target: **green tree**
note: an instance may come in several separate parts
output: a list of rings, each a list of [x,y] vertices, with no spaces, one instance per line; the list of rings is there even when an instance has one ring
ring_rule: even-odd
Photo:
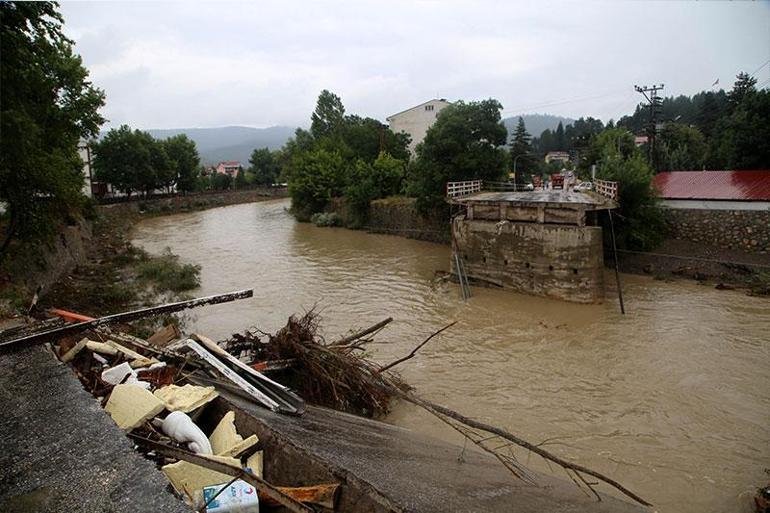
[[[696,170],[703,169],[706,160],[707,148],[705,137],[697,128],[678,123],[668,123],[661,132],[656,143],[656,150],[658,154],[656,161],[660,164],[660,169],[665,171],[678,170]]]
[[[345,199],[351,214],[353,227],[359,227],[367,223],[370,202],[375,199],[396,195],[400,193],[405,175],[406,161],[395,158],[383,151],[371,165],[363,160],[358,160],[352,170],[349,180],[349,184],[345,190]]]
[[[666,234],[666,226],[661,211],[657,206],[657,196],[651,184],[654,172],[638,151],[626,159],[617,154],[603,158],[596,175],[603,179],[619,182],[619,216],[614,217],[615,230],[618,245],[622,248],[641,250],[652,250],[662,242]],[[605,229],[610,228],[605,223]]]
[[[537,158],[533,153],[533,149],[531,145],[531,136],[527,131],[523,118],[519,117],[510,144],[510,155],[511,169],[515,169],[516,174],[515,179],[516,183],[521,184],[525,183],[525,176],[530,176],[537,171]]]
[[[611,127],[609,125],[606,129],[593,138],[587,148],[582,152],[581,157],[578,162],[578,172],[586,175],[593,165],[599,165],[601,161],[608,157],[618,157],[623,159],[628,158],[638,151],[634,141],[634,136],[627,129]]]
[[[436,121],[427,132],[424,140],[416,148],[417,158],[410,170],[408,193],[417,198],[417,206],[423,214],[445,204],[445,189],[447,181],[457,181],[478,179],[489,180],[500,180],[504,177],[508,160],[504,147],[507,137],[507,131],[501,120],[502,105],[496,100],[491,99],[483,101],[467,103],[460,101],[444,109],[440,112]]]
[[[310,131],[315,139],[320,139],[325,137],[329,137],[336,134],[342,126],[345,112],[345,109],[339,96],[325,89],[320,94],[318,98],[316,108],[311,117],[311,127]]]
[[[131,130],[129,126],[123,125],[117,129],[111,129],[100,142],[94,145],[94,157],[93,162],[96,178],[100,181],[106,182],[130,197],[134,191],[146,191],[149,184],[155,184],[155,175],[152,165],[152,158],[151,151],[154,141],[149,134]]]
[[[563,123],[560,121],[554,134],[554,143],[556,151],[567,151],[567,143]]]
[[[408,160],[409,156],[408,145],[410,140],[408,135],[403,133],[395,134],[385,125],[373,118],[364,118],[354,115],[344,117],[339,142],[345,144],[341,151],[346,152],[351,161],[362,159],[370,163],[376,160],[381,152],[385,152],[400,160]]]
[[[288,188],[292,201],[292,211],[297,218],[302,221],[307,221],[313,213],[322,212],[332,198],[341,196],[347,183],[346,166],[343,157],[337,152],[331,152],[323,149],[313,151],[304,152],[296,156],[292,165],[292,173]]]
[[[78,141],[96,136],[104,120],[97,110],[104,105],[104,93],[88,82],[88,71],[83,67],[81,58],[73,52],[73,42],[64,35],[62,29],[63,20],[54,2],[22,2],[0,1],[0,146],[0,202],[6,203],[5,228],[0,250],[2,254],[14,238],[29,240],[39,239],[51,233],[51,227],[68,214],[74,216],[79,215],[82,202],[83,166],[77,152]]]
[[[148,137],[145,142],[150,147],[150,160],[153,171],[153,178],[145,184],[146,195],[156,188],[165,188],[167,192],[171,192],[171,189],[176,182],[177,173],[175,161],[169,158],[164,143],[156,140],[149,134],[145,132]]]
[[[190,139],[184,134],[180,134],[166,139],[163,143],[167,154],[174,164],[176,172],[176,182],[177,190],[183,192],[190,192],[195,190],[199,172],[200,163],[200,159],[195,142]]]
[[[234,180],[234,189],[244,189],[247,184],[246,176],[243,167],[239,167]]]
[[[162,185],[160,171],[164,180],[172,179],[173,174],[172,163],[161,146],[149,133],[138,130],[132,130],[126,124],[117,129],[111,129],[102,140],[94,145],[94,157],[93,162],[96,178],[101,181],[107,182],[130,197],[133,192],[141,191],[146,195]]]
[[[757,79],[744,72],[742,72],[737,75],[732,91],[727,95],[729,104],[734,108],[738,107],[748,96],[753,95],[756,91],[756,87]]]
[[[233,183],[233,178],[231,175],[224,173],[220,173],[214,172],[210,180],[212,189],[219,191],[227,190],[231,188]]]
[[[278,176],[281,171],[281,167],[278,156],[265,147],[260,149],[253,150],[249,161],[251,165],[251,171],[255,176],[255,182],[260,185],[268,187],[277,182]]]
[[[715,130],[715,135],[712,140],[711,161],[714,166],[729,169],[770,169],[770,90],[761,90],[745,95],[740,103],[734,108],[730,114],[720,119]]]

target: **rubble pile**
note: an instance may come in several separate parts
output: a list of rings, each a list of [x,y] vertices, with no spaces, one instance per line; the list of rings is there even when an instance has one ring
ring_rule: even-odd
[[[334,483],[292,488],[271,486],[263,480],[264,450],[256,434],[244,436],[236,428],[236,411],[227,411],[223,416],[218,408],[208,408],[224,389],[238,388],[241,394],[275,411],[300,415],[304,410],[304,402],[290,390],[238,360],[206,337],[199,335],[184,337],[174,325],[168,325],[146,340],[134,337],[124,332],[99,328],[60,338],[53,343],[53,350],[62,362],[70,364],[84,388],[94,395],[119,427],[127,433],[146,456],[156,462],[171,484],[176,495],[199,511],[220,512],[230,511],[255,512],[276,506],[287,507],[292,511],[311,511],[306,504],[333,510],[338,485]],[[208,434],[199,426],[213,426]]]

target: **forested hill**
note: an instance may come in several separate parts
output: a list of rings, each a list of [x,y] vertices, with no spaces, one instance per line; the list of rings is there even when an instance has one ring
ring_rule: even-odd
[[[508,130],[509,136],[513,134],[519,117],[523,119],[528,133],[534,137],[539,137],[543,131],[547,129],[555,131],[560,121],[565,127],[569,124],[572,124],[575,120],[569,118],[546,114],[523,114],[505,118],[503,122]]]
[[[281,148],[294,133],[295,128],[278,126],[266,128],[257,128],[237,126],[228,127],[202,128],[156,129],[146,130],[157,139],[164,139],[175,135],[184,133],[195,142],[203,164],[215,164],[221,161],[232,160],[247,164],[253,150],[266,147],[272,150]]]

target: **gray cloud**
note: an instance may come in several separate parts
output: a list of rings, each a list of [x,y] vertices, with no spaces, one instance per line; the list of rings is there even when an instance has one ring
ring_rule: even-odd
[[[635,83],[665,82],[667,95],[690,94],[709,88],[716,78],[727,88],[739,71],[753,71],[770,58],[770,4],[762,2],[455,2],[395,2],[146,2],[62,3],[67,33],[74,39],[95,84],[107,91],[108,103],[104,110],[112,125],[125,123],[144,128],[237,125],[306,125],[319,90],[328,88],[341,96],[349,112],[381,118],[435,96],[469,100],[493,97],[502,101],[506,113],[547,112],[570,116],[591,115],[607,120],[632,111],[639,99],[632,89]],[[770,64],[757,75],[761,83],[770,77]]]

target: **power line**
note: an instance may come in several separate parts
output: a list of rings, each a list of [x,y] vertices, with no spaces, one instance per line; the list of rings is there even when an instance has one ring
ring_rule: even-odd
[[[770,63],[770,59],[769,59],[766,61],[758,68],[752,73],[749,75],[753,77],[756,73],[757,73],[763,68]]]
[[[622,93],[627,90],[623,89],[599,95],[571,98],[573,99],[560,100],[553,102],[549,102],[523,108],[519,108],[507,109],[502,112],[503,114],[518,113],[524,112],[544,107],[552,106],[591,100],[617,95]]]

